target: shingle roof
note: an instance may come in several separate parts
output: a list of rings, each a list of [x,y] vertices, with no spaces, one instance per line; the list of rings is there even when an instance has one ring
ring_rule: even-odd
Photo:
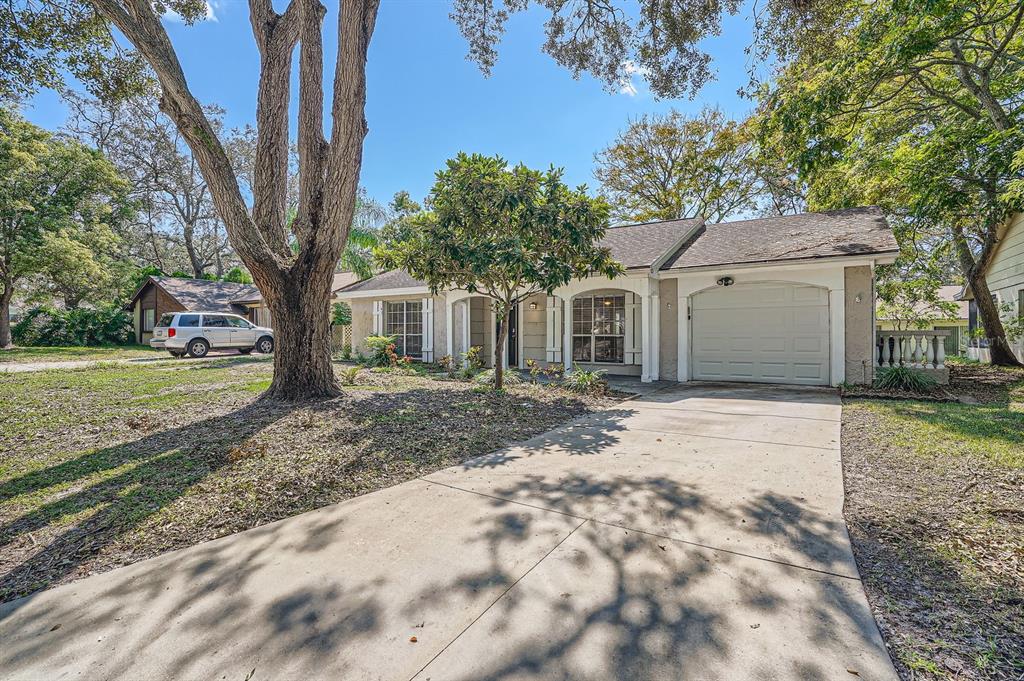
[[[232,306],[233,301],[258,299],[260,295],[256,285],[170,277],[152,277],[151,279],[188,310],[235,312],[236,308]]]
[[[764,218],[707,225],[695,238],[667,260],[661,269],[677,269],[697,267],[896,252],[898,248],[892,231],[878,207],[861,207],[841,210]]]
[[[610,249],[612,257],[629,269],[650,267],[654,264],[696,228],[702,221],[698,218],[647,223],[609,228],[599,244]],[[369,279],[352,284],[337,292],[342,294],[360,291],[369,291],[421,287],[426,287],[426,283],[411,276],[403,271],[394,270],[377,275]]]
[[[702,224],[701,218],[695,218],[628,225],[610,228],[598,244],[610,248],[613,259],[621,263],[628,269],[651,267],[671,249],[677,247],[680,241]]]
[[[403,270],[392,270],[352,284],[343,288],[335,293],[342,294],[366,290],[381,290],[420,287],[426,287],[425,282],[414,278]]]

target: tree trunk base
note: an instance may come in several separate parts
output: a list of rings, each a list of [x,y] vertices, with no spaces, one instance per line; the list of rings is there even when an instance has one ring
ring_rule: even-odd
[[[279,295],[271,298],[270,305],[274,328],[274,375],[270,386],[260,399],[284,402],[323,401],[339,397],[343,392],[334,372],[331,359],[330,340],[329,290],[318,291],[316,286],[283,286]],[[326,282],[322,288],[330,289]]]

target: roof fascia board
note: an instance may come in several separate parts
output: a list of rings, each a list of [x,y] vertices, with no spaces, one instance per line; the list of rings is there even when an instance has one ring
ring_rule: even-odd
[[[350,291],[340,290],[333,295],[337,298],[365,298],[429,294],[428,287],[423,287],[413,287],[382,289],[371,289],[355,291]]]
[[[688,230],[664,253],[651,264],[650,268],[650,273],[653,278],[659,278],[658,273],[667,260],[673,256],[697,231],[705,226],[706,220],[702,215],[698,218],[694,218],[694,225]]]

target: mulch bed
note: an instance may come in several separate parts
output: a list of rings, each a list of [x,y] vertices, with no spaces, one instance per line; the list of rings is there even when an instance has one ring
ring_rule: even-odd
[[[872,608],[902,679],[964,679],[994,681],[1020,681],[1024,676],[1024,468],[997,465],[981,456],[964,454],[956,427],[980,418],[1005,418],[1007,404],[1011,387],[1022,380],[1024,374],[974,365],[956,365],[949,390],[952,395],[969,398],[978,404],[936,405],[930,409],[858,399],[847,401],[843,414],[843,462],[846,491],[845,514],[858,564]],[[923,448],[905,444],[915,433],[915,412],[949,426],[950,439],[935,439]],[[935,409],[955,411],[936,415]]]
[[[206,398],[195,384],[196,403],[179,408],[133,408],[122,417],[87,426],[39,417],[45,432],[45,451],[39,451],[39,437],[21,434],[0,437],[0,450],[22,454],[24,461],[0,478],[0,602],[169,551],[243,530],[408,480],[534,436],[577,416],[616,403],[616,397],[581,397],[557,388],[524,385],[503,392],[481,391],[468,383],[363,371],[341,398],[325,403],[294,406],[258,401],[258,390],[212,390]],[[102,393],[69,406],[66,400],[46,398],[48,411],[102,409]],[[237,369],[262,377],[270,368],[251,366]]]
[[[1006,401],[1009,387],[1021,380],[1021,375],[985,364],[947,364],[950,374],[949,385],[938,385],[926,392],[918,392],[880,389],[875,387],[858,385],[842,389],[843,398],[865,398],[889,400],[909,400],[939,402],[990,403]]]

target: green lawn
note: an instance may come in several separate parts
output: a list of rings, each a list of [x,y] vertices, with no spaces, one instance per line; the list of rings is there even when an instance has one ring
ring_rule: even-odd
[[[843,456],[847,490],[846,515],[858,560],[872,605],[904,679],[1018,679],[1024,671],[1024,371],[955,366],[951,393],[983,397],[979,404],[853,399],[845,402],[843,422]]]
[[[16,347],[10,350],[0,350],[0,363],[24,363],[70,361],[79,360],[97,360],[101,361],[145,357],[163,357],[168,355],[165,351],[154,349],[145,345],[131,345],[129,346],[70,347]]]
[[[256,397],[270,384],[272,364],[259,358],[236,356],[213,361],[101,366],[83,369],[0,374],[0,556],[0,602],[76,578],[251,527],[391,485],[532,436],[606,401],[579,397],[554,387],[520,386],[501,394],[475,390],[470,383],[430,377],[363,371],[342,398],[318,405],[285,405],[261,402]]]

